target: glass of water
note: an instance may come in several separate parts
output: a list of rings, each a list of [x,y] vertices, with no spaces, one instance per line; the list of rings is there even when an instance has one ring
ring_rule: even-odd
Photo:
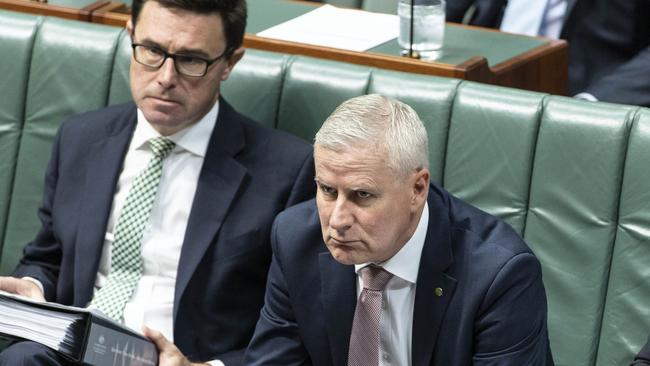
[[[445,0],[399,0],[398,7],[398,12],[400,28],[398,42],[401,48],[408,50],[410,42],[411,18],[411,1],[414,1],[413,12],[413,44],[412,49],[419,52],[423,57],[427,57],[427,53],[433,53],[441,48],[443,44],[445,24]]]

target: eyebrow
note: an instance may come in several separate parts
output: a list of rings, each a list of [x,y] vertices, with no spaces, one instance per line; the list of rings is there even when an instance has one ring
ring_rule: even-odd
[[[181,48],[172,54],[177,54],[191,56],[196,56],[205,58],[210,60],[210,56],[204,51],[200,49],[186,48]],[[158,43],[154,41],[147,38],[143,38],[139,43],[145,45],[155,47],[165,51],[171,54],[171,52]]]

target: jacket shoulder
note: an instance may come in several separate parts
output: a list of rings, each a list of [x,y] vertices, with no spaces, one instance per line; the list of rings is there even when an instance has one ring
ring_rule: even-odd
[[[312,145],[307,141],[294,135],[282,130],[270,128],[259,123],[244,116],[242,116],[242,123],[247,137],[254,143],[263,145],[272,145],[276,147],[280,147],[285,146],[290,147],[295,150],[307,152],[312,150]]]
[[[111,106],[78,114],[71,116],[64,121],[60,128],[60,133],[80,135],[81,138],[89,138],[98,133],[102,135],[110,134],[126,126],[131,122],[136,122],[136,108],[134,103],[131,102],[122,104]]]
[[[280,213],[276,218],[273,227],[272,238],[274,254],[279,255],[287,255],[292,257],[296,256],[299,258],[303,255],[314,250],[321,251],[326,249],[321,239],[322,237],[319,217],[315,199],[311,199],[293,206]]]
[[[492,249],[501,252],[506,256],[528,253],[532,254],[531,250],[518,233],[507,223],[501,219],[474,206],[454,196],[450,193],[439,187],[435,187],[434,190],[442,198],[443,204],[448,210],[449,223],[452,234],[457,238],[462,237],[466,242],[471,243],[475,250],[479,251],[487,247],[492,247]]]

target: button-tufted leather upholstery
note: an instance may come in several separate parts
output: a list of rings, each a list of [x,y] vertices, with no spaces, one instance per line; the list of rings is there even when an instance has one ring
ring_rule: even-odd
[[[223,94],[237,109],[272,128],[283,129],[309,140],[335,106],[348,98],[366,93],[383,93],[413,105],[425,123],[430,136],[431,177],[458,196],[508,221],[528,242],[542,262],[549,303],[549,324],[551,343],[557,366],[627,365],[650,333],[650,124],[650,110],[628,106],[585,102],[561,97],[442,78],[394,72],[329,61],[249,50],[223,87]],[[129,100],[128,65],[130,59],[129,36],[119,28],[0,11],[0,243],[0,274],[10,273],[21,254],[21,248],[38,230],[37,210],[51,143],[57,127],[67,115]]]

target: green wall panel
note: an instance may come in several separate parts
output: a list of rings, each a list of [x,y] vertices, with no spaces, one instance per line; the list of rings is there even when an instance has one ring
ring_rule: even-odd
[[[108,96],[108,90],[114,54],[120,28],[59,19],[50,17],[45,20],[36,36],[30,68],[30,76],[27,89],[24,126],[17,159],[15,180],[8,217],[6,234],[4,240],[5,251],[1,259],[1,271],[5,272],[13,268],[21,255],[21,248],[34,237],[40,225],[36,215],[38,205],[41,200],[45,170],[50,154],[52,140],[60,124],[67,116],[105,106]]]
[[[24,118],[25,98],[32,48],[36,32],[42,18],[19,13],[0,11],[0,54],[2,58],[0,65],[0,88],[2,96],[0,100],[0,258],[3,251],[3,242],[15,171],[15,163],[17,155],[20,136]],[[7,274],[7,270],[0,267],[0,275]]]
[[[497,87],[474,83],[464,83],[455,98],[446,157],[444,185],[450,192],[488,212],[502,218],[522,235],[527,212],[531,172],[544,94],[511,89],[504,90]]]
[[[368,93],[377,93],[389,96],[408,104],[416,111],[426,127],[429,141],[429,156],[432,181],[441,183],[443,174],[445,151],[447,144],[447,138],[451,113],[454,97],[460,81],[456,79],[429,76],[382,70],[373,70]]]
[[[119,37],[119,41],[116,47],[109,90],[108,105],[113,105],[131,101],[132,99],[129,82],[129,67],[132,56],[131,39],[126,29],[123,29]]]
[[[368,88],[370,76],[370,70],[366,67],[303,57],[296,57],[285,75],[284,85],[281,97],[277,127],[312,142],[313,138],[323,122],[334,110],[341,103],[353,97],[365,94]]]
[[[240,112],[262,124],[271,127],[275,127],[276,123],[284,73],[288,62],[290,62],[290,56],[274,53],[248,49],[242,59],[234,68],[228,80],[222,84],[222,95]]]
[[[598,366],[621,365],[628,365],[645,342],[650,332],[650,149],[650,110],[644,109],[632,130],[626,157],[618,223],[611,267],[597,361]]]
[[[535,152],[529,206],[524,237],[541,261],[549,305],[549,329],[551,344],[557,366],[594,366],[614,239],[622,172],[629,128],[627,117],[632,109],[603,103],[587,103],[559,97],[552,97],[544,109]]]

